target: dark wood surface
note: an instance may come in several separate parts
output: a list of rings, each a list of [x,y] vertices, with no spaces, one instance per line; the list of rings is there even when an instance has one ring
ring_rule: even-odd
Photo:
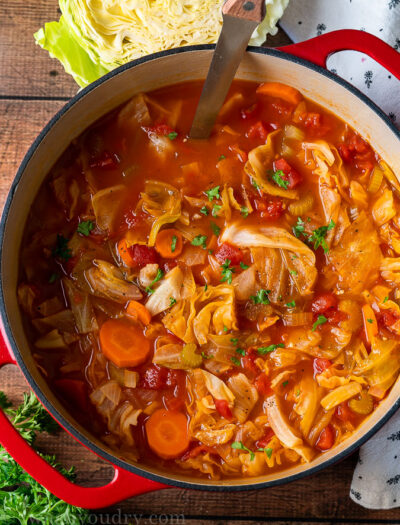
[[[99,513],[97,523],[136,523],[141,525],[159,523],[195,525],[244,525],[268,522],[278,524],[334,524],[400,523],[400,514],[399,510],[383,511],[371,511],[354,504],[348,497],[352,474],[356,460],[355,455],[339,464],[311,477],[285,486],[243,493],[224,494],[176,489],[136,497]],[[34,44],[32,34],[45,22],[58,18],[59,12],[56,0],[0,0],[0,208],[2,208],[9,187],[22,158],[34,138],[47,122],[77,90],[77,86],[56,61],[49,58],[47,54]],[[75,442],[65,432],[56,437],[42,437],[39,443],[43,451],[56,453],[66,465],[76,464],[81,484],[98,485],[107,482],[112,474],[111,468]],[[15,367],[6,366],[0,373],[0,388],[5,390],[14,401],[20,399],[27,387],[22,375]],[[282,45],[290,41],[282,31],[268,42],[270,46]]]

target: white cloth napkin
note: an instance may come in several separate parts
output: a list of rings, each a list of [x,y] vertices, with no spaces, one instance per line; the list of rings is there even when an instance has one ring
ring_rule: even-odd
[[[400,51],[400,0],[291,0],[280,24],[294,42],[302,41],[326,32],[341,29],[361,29],[374,34]],[[358,463],[354,473],[350,493],[350,497],[357,503],[370,509],[388,509],[400,506],[400,412],[397,412],[379,432],[361,448]],[[369,57],[358,52],[344,51],[332,56],[328,62],[328,68],[354,85],[370,98],[389,115],[393,122],[400,128],[400,81]]]

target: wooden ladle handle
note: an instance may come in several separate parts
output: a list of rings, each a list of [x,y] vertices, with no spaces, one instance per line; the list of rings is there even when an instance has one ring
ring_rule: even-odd
[[[246,20],[253,21],[258,23],[262,22],[265,16],[265,0],[226,0],[225,4],[223,5],[222,12],[224,15],[228,15]]]

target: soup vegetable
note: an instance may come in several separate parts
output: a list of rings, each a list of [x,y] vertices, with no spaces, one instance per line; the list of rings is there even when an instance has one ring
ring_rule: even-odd
[[[80,422],[123,457],[149,465],[214,479],[256,476],[312,460],[350,436],[387,394],[399,373],[400,185],[390,168],[352,128],[287,85],[270,83],[257,84],[235,81],[209,140],[189,140],[188,134],[201,88],[200,82],[180,84],[148,94],[136,94],[126,105],[101,119],[71,144],[41,186],[27,222],[21,253],[21,275],[18,294],[36,363],[54,391]]]

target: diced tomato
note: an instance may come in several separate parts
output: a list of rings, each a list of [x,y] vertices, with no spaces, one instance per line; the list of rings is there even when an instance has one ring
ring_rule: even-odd
[[[322,114],[318,113],[307,112],[303,121],[305,127],[320,127],[321,125],[321,115]]]
[[[255,103],[250,106],[246,108],[241,109],[241,115],[242,119],[246,120],[248,119],[255,118],[258,113],[259,113],[260,109],[259,104]]]
[[[327,427],[323,429],[316,443],[316,447],[323,451],[332,448],[333,445],[335,440],[335,433],[333,428],[330,424]]]
[[[322,314],[326,312],[330,309],[336,308],[338,303],[336,296],[330,292],[326,292],[318,295],[314,298],[311,306],[312,312],[318,314]]]
[[[277,198],[268,198],[270,199],[260,197],[256,197],[253,202],[255,209],[260,212],[260,217],[266,219],[278,219],[284,212],[283,203],[281,199]]]
[[[388,328],[389,328],[395,323],[399,320],[400,317],[395,311],[391,310],[381,310],[377,315],[378,322]]]
[[[232,419],[232,413],[228,403],[226,400],[222,400],[214,399],[215,406],[218,412],[221,416],[222,417],[228,420]]]
[[[270,385],[270,382],[267,375],[264,373],[260,373],[255,380],[254,385],[256,388],[259,394],[265,397],[266,396],[271,395],[273,392]]]
[[[351,161],[353,154],[352,156],[352,152],[346,144],[340,144],[337,149],[342,159],[342,160],[348,163]]]
[[[258,356],[258,355],[255,349],[251,347],[250,347],[246,349],[245,357],[244,355],[241,359],[241,366],[249,373],[254,376],[258,375],[260,371],[257,366],[256,367],[255,361]]]
[[[175,386],[181,385],[182,387],[182,382],[185,382],[186,376],[184,372],[180,370],[168,369],[168,374],[166,380],[166,386],[171,387],[177,387]]]
[[[153,127],[149,127],[145,129],[147,130],[161,136],[165,136],[175,131],[173,128],[166,124],[162,123],[156,123]]]
[[[288,116],[293,110],[293,105],[288,105],[283,103],[283,101],[279,100],[274,100],[271,105],[279,115],[281,115]]]
[[[65,378],[54,381],[54,385],[57,390],[68,401],[76,408],[87,411],[89,406],[88,401],[88,397],[86,384],[82,380]]]
[[[320,374],[330,367],[332,366],[332,362],[330,360],[323,358],[314,358],[313,363],[314,376]]]
[[[170,397],[165,397],[164,400],[167,409],[177,411],[181,410],[184,406],[184,401],[181,397],[177,397],[174,396]]]
[[[224,263],[228,258],[233,266],[239,265],[239,263],[243,261],[243,252],[238,248],[227,243],[222,243],[215,252],[215,256],[220,263]]]
[[[368,143],[363,140],[360,136],[355,133],[351,133],[353,134],[343,143],[338,146],[338,150],[340,155],[345,162],[350,163],[353,159],[357,157],[357,162],[368,161],[373,168],[373,152]],[[362,166],[357,166],[360,168]]]
[[[347,402],[343,402],[337,406],[335,411],[335,415],[340,421],[345,422],[351,422],[353,419],[353,413],[349,407],[348,406]]]
[[[247,138],[255,140],[258,139],[264,142],[267,140],[268,135],[272,129],[268,124],[262,121],[258,121],[258,122],[251,126],[247,132],[246,134]]]
[[[130,255],[138,267],[142,267],[148,264],[153,264],[158,262],[158,255],[155,249],[149,246],[143,245],[136,244],[129,247],[128,250]]]
[[[289,183],[287,189],[292,189],[299,185],[303,180],[303,178],[301,174],[293,168],[290,165],[283,157],[273,162],[274,171],[282,171],[285,175],[281,178]]]
[[[337,308],[331,308],[324,313],[324,315],[327,319],[329,324],[332,325],[337,325],[342,321],[348,319],[348,315],[344,312],[341,311]]]
[[[119,163],[119,160],[116,154],[111,154],[107,151],[105,151],[99,159],[93,160],[90,164],[90,168],[95,169],[93,168],[98,168],[106,170],[109,170],[116,169]]]
[[[167,384],[168,376],[168,369],[152,364],[146,370],[143,377],[140,382],[139,385],[141,388],[153,390],[160,390],[166,388]]]
[[[267,447],[267,446],[274,435],[275,435],[273,430],[271,429],[273,428],[268,428],[264,436],[255,443],[255,446],[258,448],[263,448]]]

